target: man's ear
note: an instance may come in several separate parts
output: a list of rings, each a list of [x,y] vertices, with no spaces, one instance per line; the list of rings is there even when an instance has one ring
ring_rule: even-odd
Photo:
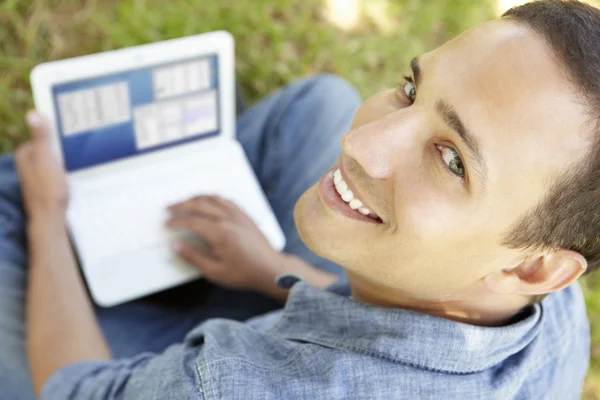
[[[490,290],[499,294],[514,294],[527,296],[540,295],[558,291],[568,286],[576,280],[584,273],[587,267],[587,262],[581,254],[575,251],[561,249],[548,253],[528,256],[516,267],[495,272],[483,277],[484,283]]]

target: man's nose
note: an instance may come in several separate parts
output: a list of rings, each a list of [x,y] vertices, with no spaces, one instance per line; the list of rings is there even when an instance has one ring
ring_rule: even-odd
[[[342,141],[342,145],[344,153],[356,160],[370,177],[377,179],[389,179],[402,165],[416,162],[416,152],[418,137],[414,132],[418,129],[416,121],[396,115],[387,115],[387,116],[355,128],[346,134]]]

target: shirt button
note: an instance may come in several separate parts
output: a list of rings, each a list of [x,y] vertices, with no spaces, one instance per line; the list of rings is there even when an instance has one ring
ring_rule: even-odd
[[[296,283],[302,280],[302,278],[297,275],[293,274],[283,274],[281,275],[280,275],[275,278],[275,282],[277,286],[278,287],[282,289],[289,289]]]

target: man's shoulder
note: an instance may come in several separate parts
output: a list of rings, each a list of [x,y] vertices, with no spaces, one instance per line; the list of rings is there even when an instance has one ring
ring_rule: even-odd
[[[542,326],[539,333],[528,349],[529,366],[528,371],[530,375],[529,382],[538,387],[553,388],[553,395],[558,395],[560,390],[564,390],[564,398],[578,398],[589,366],[590,354],[590,330],[583,293],[579,284],[575,283],[560,291],[551,294],[545,298],[539,306],[542,312]]]
[[[564,391],[564,398],[573,398],[572,393],[580,391],[589,360],[589,331],[582,294],[578,284],[545,298],[543,304],[535,306],[534,315],[512,326],[485,329],[434,319],[430,316],[372,308],[368,311],[381,314],[367,326],[363,318],[368,318],[363,306],[335,293],[298,288],[293,301],[286,309],[255,318],[244,323],[221,319],[207,321],[189,334],[186,340],[188,346],[198,346],[193,368],[198,372],[203,388],[218,392],[217,398],[237,399],[260,397],[270,392],[281,398],[296,398],[314,395],[335,397],[341,393],[348,398],[391,398],[405,394],[418,395],[422,398],[436,398],[436,394],[445,393],[447,398],[460,398],[470,395],[488,393],[487,397],[525,395]],[[502,338],[512,337],[502,347],[504,355],[496,360],[485,356],[486,352],[481,346],[486,334],[498,345]],[[469,371],[464,368],[478,363],[483,367]],[[425,325],[438,323],[436,329],[427,329]],[[310,299],[314,297],[321,302],[311,305]],[[556,376],[561,376],[560,389],[557,385]],[[311,308],[302,311],[299,306]]]
[[[521,376],[518,395],[521,398],[536,398],[578,399],[581,393],[589,365],[590,351],[590,333],[584,298],[579,284],[575,283],[560,291],[549,295],[539,304],[534,305],[540,312],[539,328],[534,337],[527,341],[527,345],[517,351],[493,370],[501,371],[500,376]]]

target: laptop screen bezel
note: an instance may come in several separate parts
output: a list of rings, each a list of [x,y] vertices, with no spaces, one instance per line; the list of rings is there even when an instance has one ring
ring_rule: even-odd
[[[36,108],[46,119],[50,126],[52,149],[64,167],[65,161],[62,152],[61,138],[57,126],[58,116],[54,107],[53,86],[70,82],[86,80],[170,63],[174,63],[213,54],[218,58],[217,64],[219,81],[219,89],[218,104],[221,130],[220,134],[205,140],[235,140],[234,44],[233,37],[226,31],[213,32],[122,49],[41,64],[34,68],[31,74],[31,81]],[[192,145],[194,141],[181,144],[181,146]]]

